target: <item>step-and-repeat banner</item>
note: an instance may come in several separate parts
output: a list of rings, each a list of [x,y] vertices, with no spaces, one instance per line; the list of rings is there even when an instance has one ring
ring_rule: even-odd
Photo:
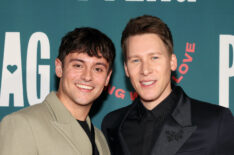
[[[67,32],[72,30],[76,27],[80,27],[87,26],[96,28],[107,34],[113,41],[116,47],[117,54],[115,64],[113,76],[109,86],[95,103],[91,113],[94,124],[99,127],[104,116],[109,112],[122,107],[126,106],[133,101],[136,95],[124,73],[120,44],[121,33],[129,19],[138,16],[146,14],[157,16],[167,23],[171,30],[174,38],[175,52],[178,58],[178,67],[176,76],[172,77],[173,81],[184,88],[185,92],[190,96],[197,99],[227,107],[234,113],[234,19],[234,0],[122,0],[41,0],[37,1],[27,0],[1,0],[0,3],[0,111],[0,120],[6,115],[13,112],[34,104],[42,102],[47,94],[51,91],[57,89],[57,80],[54,71],[55,68],[54,61],[58,53],[58,49],[61,39]]]

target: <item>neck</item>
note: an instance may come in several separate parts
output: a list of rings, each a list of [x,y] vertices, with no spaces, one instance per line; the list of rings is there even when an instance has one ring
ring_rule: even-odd
[[[92,105],[91,103],[87,105],[80,105],[73,102],[67,99],[62,98],[59,94],[60,93],[57,93],[57,97],[59,98],[62,103],[75,119],[82,121],[85,121],[88,115]]]
[[[87,117],[91,107],[75,107],[77,108],[66,107],[66,104],[65,106],[70,112],[74,118],[81,121],[85,121]]]
[[[165,99],[169,96],[172,91],[172,89],[170,89],[166,92],[163,93],[165,94],[159,95],[161,96],[157,98],[152,100],[145,100],[142,98],[140,99],[142,103],[146,109],[151,110],[155,108],[157,106]]]

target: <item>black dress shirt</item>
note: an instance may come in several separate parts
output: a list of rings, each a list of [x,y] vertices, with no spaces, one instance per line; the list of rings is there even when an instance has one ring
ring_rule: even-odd
[[[148,110],[144,107],[139,98],[137,100],[137,107],[136,105],[129,114],[124,124],[123,125],[122,130],[123,136],[126,142],[130,152],[133,155],[148,155],[150,154],[154,144],[156,141],[161,130],[164,120],[168,117],[175,107],[176,105],[174,98],[175,100],[175,93],[172,91],[168,97],[153,109],[152,110]]]

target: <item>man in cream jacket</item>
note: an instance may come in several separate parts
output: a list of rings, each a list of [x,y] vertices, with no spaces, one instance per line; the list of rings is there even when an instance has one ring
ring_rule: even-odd
[[[115,55],[115,49],[111,40],[104,33],[92,28],[84,27],[82,28],[77,28],[65,35],[62,40],[59,50],[59,54],[55,62],[55,71],[57,76],[60,80],[58,90],[57,92],[51,92],[42,103],[32,106],[6,116],[0,124],[0,155],[85,155],[109,155],[110,153],[107,143],[101,131],[93,126],[88,115],[91,107],[95,99],[99,97],[104,87],[107,86],[112,72],[112,66]]]

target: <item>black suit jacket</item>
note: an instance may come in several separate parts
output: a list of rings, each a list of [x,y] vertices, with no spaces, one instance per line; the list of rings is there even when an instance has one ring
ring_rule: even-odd
[[[153,148],[150,155],[234,155],[234,119],[232,114],[229,109],[220,106],[207,103],[195,100],[188,97],[179,86],[177,89],[178,96],[175,100],[178,104],[170,116],[165,122],[157,140],[156,140]],[[110,113],[105,117],[102,123],[102,130],[107,139],[110,148],[113,155],[130,155],[127,145],[121,131],[123,123],[131,110],[136,106],[136,102],[133,102],[133,104]]]

